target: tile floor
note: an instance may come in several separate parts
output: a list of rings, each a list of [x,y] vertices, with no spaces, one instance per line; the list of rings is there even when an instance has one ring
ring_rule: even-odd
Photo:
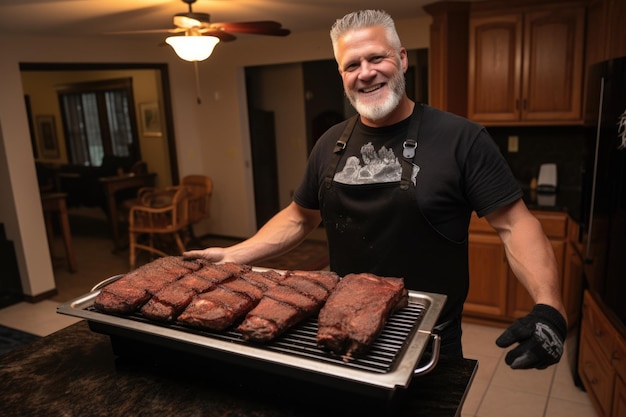
[[[498,348],[494,342],[503,329],[464,322],[463,344],[465,357],[479,360],[479,367],[463,408],[461,417],[597,417],[587,394],[575,386],[570,369],[570,365],[575,338],[572,334],[566,344],[563,360],[557,365],[544,370],[511,370],[504,362],[505,350]],[[0,324],[41,336],[45,336],[74,323],[78,319],[57,314],[56,307],[63,302],[87,293],[96,284],[109,276],[125,272],[128,267],[128,253],[113,254],[110,239],[102,236],[82,235],[73,228],[74,247],[78,264],[78,272],[74,274],[68,273],[62,263],[54,269],[59,293],[55,297],[36,303],[23,302],[0,309]],[[61,243],[56,241],[53,253],[61,252]]]

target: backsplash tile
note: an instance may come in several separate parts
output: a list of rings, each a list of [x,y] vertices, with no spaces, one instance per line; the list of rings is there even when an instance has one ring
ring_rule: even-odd
[[[558,167],[558,183],[561,188],[580,188],[585,139],[585,128],[578,126],[543,126],[541,127],[488,127],[488,131],[497,143],[516,177],[523,187],[528,187],[532,178],[538,176],[539,166],[543,163],[556,163]],[[508,138],[511,134],[519,137],[519,151],[514,154],[507,151]]]

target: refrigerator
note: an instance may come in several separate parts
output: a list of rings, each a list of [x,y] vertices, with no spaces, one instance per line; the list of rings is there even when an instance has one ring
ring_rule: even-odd
[[[615,324],[626,330],[626,70],[626,57],[589,66],[585,113],[586,144],[583,180],[582,205],[583,211],[582,222],[584,254],[584,285],[600,303]]]

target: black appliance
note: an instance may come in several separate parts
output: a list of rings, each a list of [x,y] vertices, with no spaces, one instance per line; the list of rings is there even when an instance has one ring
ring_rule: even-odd
[[[612,323],[621,333],[626,334],[626,253],[626,57],[593,64],[588,69],[584,119],[585,123],[585,145],[582,170],[581,229],[580,240],[583,244],[584,279],[583,288],[588,290]],[[568,357],[573,374],[574,383],[584,389],[578,371],[578,342]],[[581,330],[578,322],[578,335]],[[582,293],[580,303],[582,309]]]
[[[626,332],[626,118],[626,57],[603,62],[589,66],[585,118],[587,148],[583,182],[583,233],[582,237],[585,248],[584,259],[585,286],[599,303],[614,324]]]

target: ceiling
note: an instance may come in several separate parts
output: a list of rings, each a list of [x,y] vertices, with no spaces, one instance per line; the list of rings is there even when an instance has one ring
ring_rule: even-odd
[[[0,0],[0,35],[31,36],[79,36],[83,37],[118,36],[108,32],[173,28],[172,16],[177,13],[188,12],[188,6],[180,0]],[[279,22],[293,33],[323,30],[329,30],[334,20],[351,11],[368,8],[383,8],[396,19],[411,18],[425,16],[422,6],[439,0],[198,0],[193,6],[193,12],[210,13],[212,22],[237,21],[274,20]],[[157,40],[163,38],[164,34],[134,34],[135,39]],[[237,35],[240,39],[252,35]]]

